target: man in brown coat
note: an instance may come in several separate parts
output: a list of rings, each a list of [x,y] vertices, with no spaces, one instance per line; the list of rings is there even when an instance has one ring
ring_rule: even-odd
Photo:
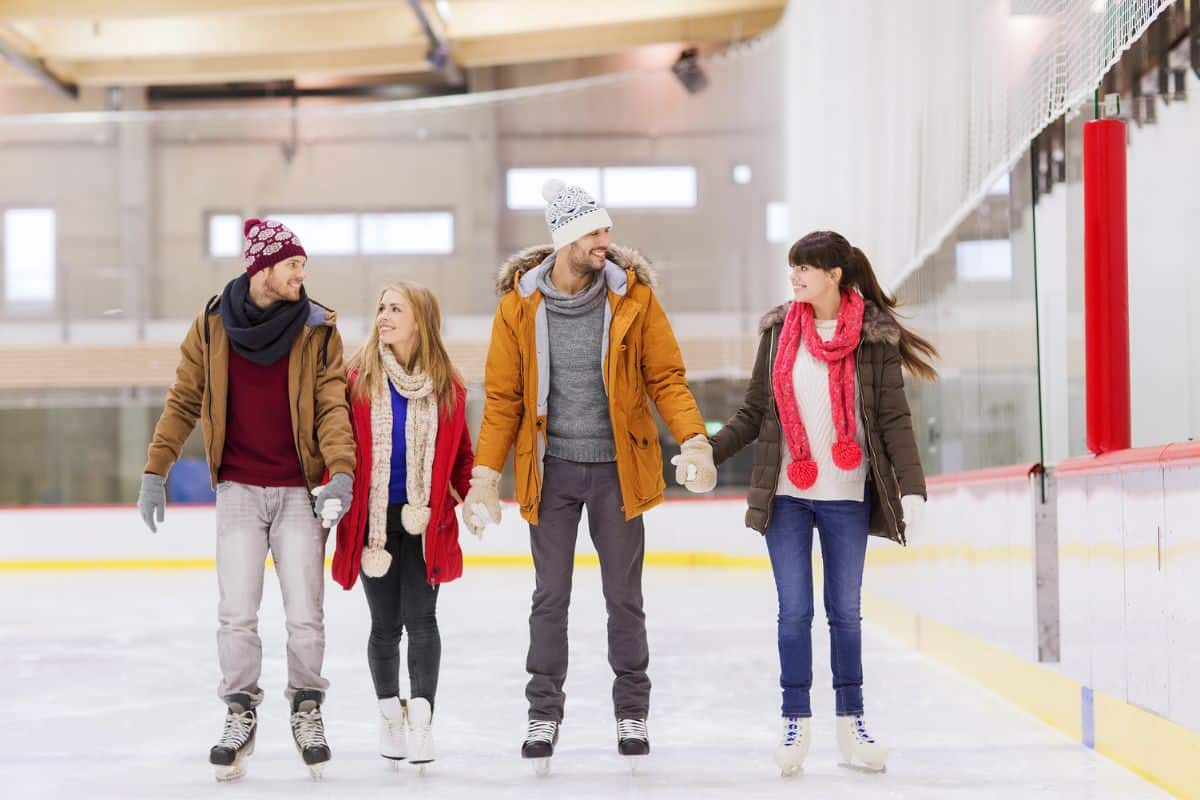
[[[202,422],[205,451],[217,497],[216,561],[219,590],[218,652],[222,676],[218,694],[227,707],[223,735],[209,753],[219,781],[240,778],[256,735],[262,655],[257,627],[266,555],[271,552],[280,584],[287,623],[288,697],[295,744],[315,777],[330,756],[319,711],[328,682],[321,674],[324,651],[323,599],[325,538],[351,503],[355,451],[347,404],[341,340],[333,311],[309,300],[303,288],[307,257],[297,237],[278,221],[246,220],[245,274],[231,281],[194,321],[182,344],[180,364],[150,445],[138,500],[139,510],[151,532],[165,519],[164,479],[198,420]]]

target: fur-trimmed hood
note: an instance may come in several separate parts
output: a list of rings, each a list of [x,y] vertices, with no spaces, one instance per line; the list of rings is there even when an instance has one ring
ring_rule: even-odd
[[[523,275],[545,263],[555,252],[551,245],[537,245],[525,249],[515,254],[503,263],[496,276],[496,290],[498,295],[503,295],[517,287]],[[609,247],[606,257],[608,264],[625,271],[632,271],[637,281],[645,284],[654,289],[657,285],[657,275],[649,260],[636,250],[615,245]]]
[[[900,340],[900,327],[893,317],[883,311],[873,302],[864,298],[863,319],[861,341],[897,345]],[[788,301],[768,311],[760,320],[758,329],[760,334],[777,325],[782,324],[793,302]]]

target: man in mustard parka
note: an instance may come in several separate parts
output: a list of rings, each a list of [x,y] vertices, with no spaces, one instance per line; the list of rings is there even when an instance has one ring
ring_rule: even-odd
[[[536,246],[519,253],[501,267],[496,285],[501,299],[495,315],[485,374],[486,401],[465,517],[476,531],[486,520],[499,521],[498,480],[509,451],[515,447],[516,494],[522,516],[529,523],[536,581],[530,618],[530,645],[527,657],[529,724],[521,755],[544,762],[553,752],[563,714],[568,655],[567,624],[576,540],[582,509],[587,508],[590,535],[598,553],[608,616],[608,654],[614,672],[613,699],[620,753],[640,756],[650,751],[646,727],[649,703],[648,653],[641,582],[644,551],[643,513],[661,502],[665,486],[657,430],[647,399],[652,400],[681,448],[676,478],[693,492],[708,492],[715,486],[716,474],[703,420],[688,386],[680,350],[665,313],[654,293],[654,270],[638,252],[611,244],[611,218],[584,189],[550,180],[543,189],[553,246]]]

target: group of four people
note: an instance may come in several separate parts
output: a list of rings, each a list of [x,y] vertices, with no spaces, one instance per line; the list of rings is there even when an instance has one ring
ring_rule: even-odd
[[[455,505],[473,534],[500,520],[499,481],[509,453],[515,451],[516,502],[529,527],[536,582],[530,615],[528,725],[521,753],[544,769],[559,738],[568,658],[567,624],[578,524],[586,507],[608,613],[608,648],[619,753],[648,754],[649,656],[643,607],[644,512],[661,502],[666,483],[650,399],[680,446],[675,478],[694,493],[714,489],[717,464],[755,443],[746,525],[764,534],[778,592],[783,731],[775,757],[785,775],[800,770],[811,740],[812,528],[820,531],[840,747],[845,761],[881,770],[887,753],[867,732],[863,719],[860,593],[868,534],[903,542],[925,503],[924,479],[911,427],[901,369],[932,379],[933,345],[900,325],[865,256],[835,232],[810,233],[791,247],[788,262],[795,299],[767,313],[745,402],[711,439],[687,383],[682,355],[654,288],[654,270],[640,253],[611,243],[611,217],[584,189],[551,180],[543,190],[552,245],[528,248],[503,264],[485,374],[483,420],[474,451],[466,422],[466,388],[443,343],[438,299],[426,288],[402,281],[382,289],[370,335],[345,365],[334,312],[306,297],[307,257],[296,235],[278,221],[245,221],[245,271],[208,302],[182,342],[179,366],[149,448],[137,505],[151,531],[164,520],[166,475],[198,420],[216,493],[220,696],[227,709],[222,737],[209,753],[219,780],[240,778],[256,737],[262,655],[257,626],[268,552],[278,575],[287,624],[288,699],[295,747],[316,777],[330,757],[320,711],[329,682],[322,676],[324,563],[328,531],[337,528],[332,577],[349,590],[361,573],[372,622],[366,656],[380,711],[380,754],[422,765],[434,759],[432,724],[441,650],[436,608],[439,587],[463,574]],[[408,698],[401,694],[399,644],[407,630]]]

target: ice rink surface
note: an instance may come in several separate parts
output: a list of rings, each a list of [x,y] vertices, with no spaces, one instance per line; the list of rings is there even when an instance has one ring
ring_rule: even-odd
[[[274,574],[268,574],[261,623],[265,656],[259,737],[246,779],[235,785],[216,784],[206,754],[219,735],[224,708],[216,698],[215,573],[209,570],[9,573],[0,585],[0,692],[0,784],[4,798],[344,798],[392,796],[454,798],[754,798],[810,796],[824,798],[1134,798],[1166,796],[1159,789],[1072,741],[956,674],[868,629],[864,649],[868,719],[877,738],[894,748],[886,775],[861,774],[837,767],[827,629],[820,613],[815,624],[814,744],[803,776],[782,780],[771,758],[779,727],[774,592],[769,570],[646,568],[646,597],[654,688],[650,725],[653,753],[635,777],[616,754],[599,573],[593,566],[577,569],[571,620],[571,662],[565,723],[551,776],[538,779],[518,756],[525,718],[524,673],[531,567],[468,567],[464,579],[444,587],[438,601],[444,658],[434,724],[439,759],[423,778],[407,763],[394,772],[376,755],[377,713],[365,659],[369,617],[360,587],[349,593],[328,583],[326,674],[332,684],[323,711],[334,756],[322,783],[311,782],[293,747],[286,722],[283,615]]]

